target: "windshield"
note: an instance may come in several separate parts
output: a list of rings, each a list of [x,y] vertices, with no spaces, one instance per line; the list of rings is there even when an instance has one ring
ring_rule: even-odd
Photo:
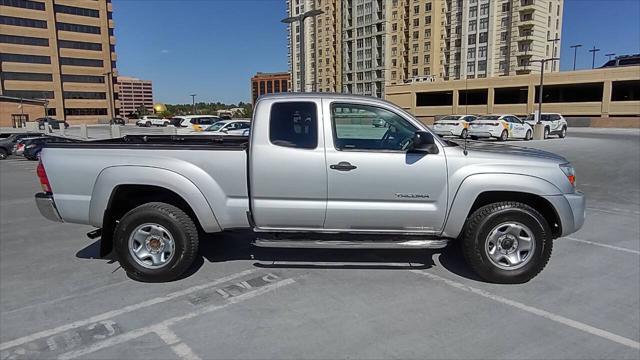
[[[218,131],[227,124],[223,122],[218,122],[208,127],[205,131]]]
[[[476,119],[478,120],[497,120],[501,117],[500,116],[494,115],[488,115],[484,116],[481,116]]]

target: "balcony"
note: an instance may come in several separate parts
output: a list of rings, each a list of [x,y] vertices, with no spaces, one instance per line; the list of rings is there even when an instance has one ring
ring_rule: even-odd
[[[533,0],[521,0],[520,5],[520,7],[519,11],[522,12],[533,12],[535,9],[535,1]]]

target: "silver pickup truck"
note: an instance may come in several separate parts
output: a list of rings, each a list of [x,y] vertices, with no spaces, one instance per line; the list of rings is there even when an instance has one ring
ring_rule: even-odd
[[[56,221],[92,225],[99,229],[87,234],[93,238],[101,236],[101,254],[113,252],[130,277],[143,281],[169,281],[182,275],[198,255],[199,236],[234,229],[253,229],[256,246],[312,248],[440,248],[459,240],[465,259],[473,270],[485,280],[498,283],[519,283],[528,281],[543,269],[550,258],[553,239],[575,232],[584,224],[585,198],[575,187],[575,170],[564,158],[547,152],[503,145],[477,144],[466,147],[439,138],[409,113],[386,101],[375,98],[332,94],[288,94],[263,96],[256,104],[250,138],[227,136],[127,136],[118,139],[47,144],[37,170],[44,192],[36,194],[36,202],[43,216]],[[384,119],[384,128],[372,125],[376,119]]]

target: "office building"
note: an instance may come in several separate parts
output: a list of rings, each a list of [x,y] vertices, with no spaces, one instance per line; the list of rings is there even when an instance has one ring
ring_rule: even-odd
[[[112,5],[110,0],[0,0],[0,95],[17,98],[46,100],[47,115],[61,119],[66,118],[70,123],[93,122],[112,117],[117,111],[117,94],[113,91],[117,75],[116,68],[115,39],[113,35]]]
[[[265,94],[288,92],[290,87],[289,84],[290,77],[288,72],[268,73],[257,72],[251,79],[252,103],[254,106],[258,97]]]
[[[143,80],[131,77],[122,76],[118,76],[117,80],[118,82],[119,105],[120,115],[123,116],[128,116],[134,114],[143,105],[147,111],[151,113],[154,111],[153,104],[153,95],[152,82],[149,80]]]

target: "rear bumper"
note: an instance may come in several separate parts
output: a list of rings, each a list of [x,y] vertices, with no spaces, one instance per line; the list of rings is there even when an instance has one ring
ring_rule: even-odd
[[[52,221],[59,222],[63,222],[62,218],[61,218],[54,201],[53,195],[45,193],[38,193],[34,195],[37,207],[42,216]]]
[[[496,137],[499,135],[493,135],[490,131],[474,130],[470,130],[468,133],[469,136],[472,136],[480,138],[485,138]]]

